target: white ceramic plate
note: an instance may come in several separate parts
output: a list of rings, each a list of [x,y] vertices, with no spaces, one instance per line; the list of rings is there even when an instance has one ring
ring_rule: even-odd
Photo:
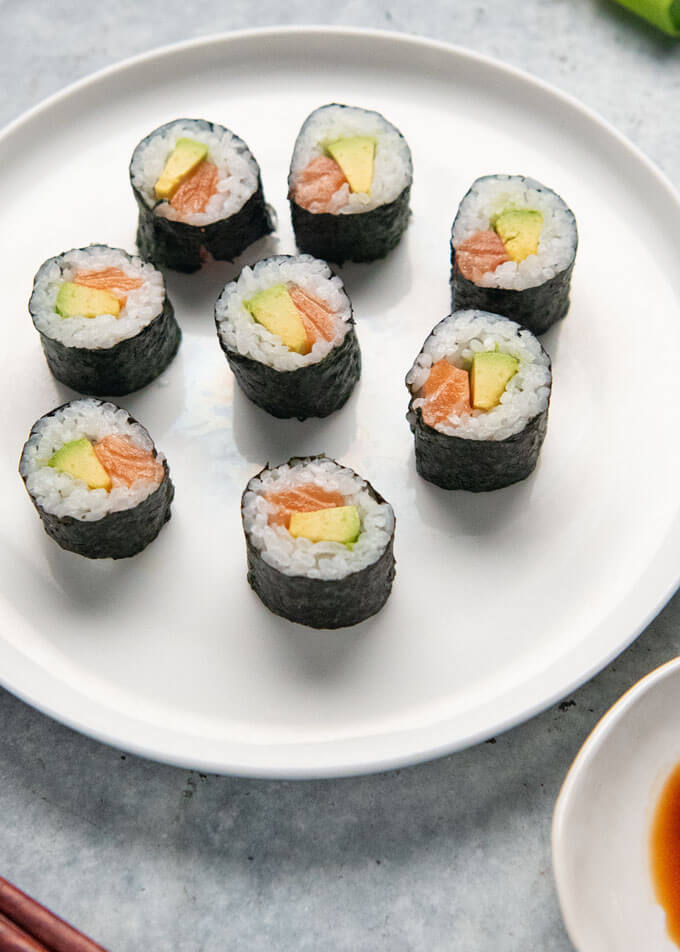
[[[680,200],[663,178],[634,148],[583,107],[527,76],[463,50],[405,36],[345,30],[262,30],[211,38],[149,54],[83,81],[20,119],[0,138],[4,344],[0,392],[5,420],[0,474],[2,578],[0,676],[7,688],[64,722],[108,742],[173,763],[248,775],[306,777],[348,774],[419,761],[466,746],[525,719],[589,677],[634,638],[676,588],[680,559],[677,368],[680,364],[678,299],[670,281],[680,256]],[[134,144],[157,124],[183,115],[212,118],[231,127],[247,141],[261,164],[266,196],[279,213],[278,241],[261,241],[239,262],[167,282],[185,334],[180,355],[159,381],[120,402],[144,423],[168,458],[177,490],[172,521],[142,555],[119,564],[90,562],[61,551],[45,535],[15,471],[21,447],[33,420],[73,395],[51,378],[25,308],[34,272],[46,256],[94,241],[133,248],[137,215],[126,175]],[[449,494],[423,482],[415,472],[403,377],[429,331],[449,310],[449,227],[459,201],[475,176],[498,171],[530,174],[560,192],[576,213],[581,238],[569,317],[544,338],[555,367],[549,432],[535,476],[492,495]],[[311,108],[333,100],[379,109],[402,130],[412,147],[415,167],[412,224],[398,249],[382,262],[342,269],[357,318],[364,363],[362,380],[346,408],[325,421],[279,422],[251,406],[235,387],[213,332],[212,305],[220,289],[244,261],[294,248],[285,197],[288,160],[297,130]],[[319,450],[340,459],[371,480],[397,510],[397,583],[383,613],[352,630],[319,633],[283,622],[267,612],[246,584],[238,501],[245,481],[265,463]]]
[[[680,761],[680,657],[653,671],[624,695],[599,722],[580,751],[567,776],[555,808],[552,837],[554,871],[564,920],[572,942],[580,952],[652,952],[672,952],[678,948],[666,934],[664,911],[655,899],[649,864],[649,837],[654,810],[668,775]]]

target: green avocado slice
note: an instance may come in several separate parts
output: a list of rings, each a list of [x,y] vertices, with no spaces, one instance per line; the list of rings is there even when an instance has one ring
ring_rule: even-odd
[[[60,316],[65,318],[79,316],[90,318],[94,318],[104,314],[111,314],[118,318],[121,308],[121,303],[119,299],[109,292],[103,289],[90,288],[70,282],[64,282],[60,287],[57,295],[55,309]]]
[[[488,411],[498,405],[508,383],[517,372],[519,368],[519,361],[514,357],[508,354],[496,351],[474,353],[470,372],[471,400],[473,408]]]
[[[208,146],[201,142],[187,138],[180,138],[167,159],[163,170],[154,187],[156,198],[161,199],[171,199],[179,187],[208,155]]]
[[[337,542],[349,545],[357,541],[361,531],[361,525],[359,513],[356,505],[323,509],[309,512],[295,512],[291,514],[289,529],[290,534],[295,537],[304,537],[313,542],[327,541]]]
[[[97,456],[93,446],[87,438],[82,438],[65,444],[53,454],[48,463],[50,467],[84,481],[90,489],[100,489],[110,490],[112,486],[111,478],[102,465]]]
[[[375,154],[377,146],[376,138],[365,136],[357,136],[338,139],[326,145],[326,151],[337,162],[345,176],[353,193],[370,191],[373,179]]]
[[[252,315],[254,319],[272,333],[278,335],[282,341],[290,350],[302,354],[308,353],[310,349],[308,337],[300,314],[293,301],[285,284],[278,284],[257,293],[243,304]]]
[[[537,253],[544,220],[541,212],[529,209],[507,209],[495,218],[493,227],[505,245],[507,253],[513,261],[520,262],[530,255]]]

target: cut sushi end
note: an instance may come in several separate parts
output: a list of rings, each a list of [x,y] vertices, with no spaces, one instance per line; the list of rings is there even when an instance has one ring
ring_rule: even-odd
[[[170,516],[170,504],[174,493],[166,462],[156,452],[148,433],[123,410],[111,404],[89,399],[77,400],[58,408],[36,422],[22,453],[19,469],[31,498],[43,522],[45,530],[61,547],[89,558],[123,558],[136,554],[152,541]]]
[[[258,164],[244,141],[224,126],[204,120],[180,118],[154,130],[137,145],[130,161],[130,180],[139,211],[137,242],[140,254],[161,267],[191,273],[198,270],[209,260],[234,260],[250,245],[274,229],[271,210],[265,202]]]
[[[544,284],[573,265],[577,242],[576,226],[573,214],[560,197],[541,183],[523,176],[489,175],[475,181],[461,203],[453,224],[451,238],[453,277],[457,274],[482,288],[521,292]]]
[[[257,405],[276,417],[323,417],[339,409],[348,399],[360,375],[361,359],[350,303],[340,279],[325,262],[307,255],[264,258],[252,268],[245,267],[238,278],[225,287],[215,306],[215,318],[219,341],[242,390]]]
[[[216,123],[195,119],[177,119],[154,130],[138,144],[133,153],[130,168],[131,181],[138,203],[158,217],[188,225],[203,227],[223,221],[235,215],[259,189],[259,168],[247,145],[230,130]],[[193,195],[196,191],[200,194],[200,201]]]
[[[295,144],[288,181],[291,211],[297,246],[300,250],[337,263],[347,261],[372,261],[383,257],[397,245],[409,221],[409,201],[412,178],[412,164],[410,150],[400,131],[377,112],[331,103],[314,111],[303,124]]]
[[[435,327],[406,378],[410,399],[407,417],[415,436],[417,470],[423,477],[443,488],[486,491],[503,487],[527,477],[535,468],[546,429],[551,383],[550,359],[534,336],[527,330],[501,316],[479,311],[468,310],[454,313]]]
[[[49,368],[55,378],[80,393],[96,395],[123,395],[144,387],[159,375],[173,359],[180,345],[181,335],[171,302],[167,297],[162,273],[150,263],[119,249],[101,245],[91,245],[84,248],[70,250],[45,261],[36,274],[29,304],[29,311],[42,345]]]
[[[412,170],[410,151],[401,133],[378,112],[337,104],[329,104],[312,112],[303,125],[296,141],[289,177],[289,196],[298,206],[314,213],[349,214],[368,211],[391,203],[411,184]]]
[[[350,470],[322,457],[292,460],[274,469],[267,468],[249,482],[242,500],[242,515],[247,547],[250,584],[268,608],[292,621],[318,628],[337,628],[355,624],[378,611],[389,596],[394,575],[393,538],[395,521],[392,509],[367,483]]]

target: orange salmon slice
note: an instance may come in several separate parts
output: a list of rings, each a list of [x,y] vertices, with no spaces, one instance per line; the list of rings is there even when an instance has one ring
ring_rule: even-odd
[[[125,305],[127,298],[127,292],[134,290],[142,286],[143,282],[142,278],[134,278],[126,274],[120,269],[111,267],[99,270],[89,270],[77,272],[73,279],[73,283],[90,288],[108,290]]]
[[[433,427],[447,419],[454,410],[460,415],[471,412],[469,375],[467,371],[453,366],[445,359],[441,359],[432,366],[429,378],[419,392],[418,396],[423,397],[426,401],[422,408],[423,421],[429,426]]]
[[[277,493],[268,493],[266,497],[268,501],[277,506],[278,510],[269,517],[269,525],[283,525],[288,529],[292,512],[309,512],[323,509],[341,507],[346,504],[345,498],[340,492],[327,490],[315,484],[305,484],[297,487],[283,490]]]
[[[333,319],[333,314],[326,304],[313,297],[297,286],[291,286],[289,290],[289,294],[302,319],[311,347],[319,335],[327,341],[331,341],[335,335]]]
[[[217,189],[219,174],[217,166],[213,163],[204,160],[197,167],[193,174],[182,183],[172,197],[170,203],[174,208],[184,215],[204,212],[207,205]]]
[[[456,249],[455,261],[458,268],[465,278],[475,283],[479,281],[485,273],[492,272],[501,264],[511,260],[500,236],[493,230],[475,232]]]
[[[111,435],[103,438],[93,445],[95,453],[104,468],[110,476],[114,486],[130,486],[137,480],[149,480],[160,483],[164,473],[164,467],[153,455],[153,453],[137,446],[128,438],[115,435]]]
[[[310,161],[308,165],[299,173],[293,196],[295,202],[300,206],[314,213],[321,213],[329,211],[329,202],[333,196],[344,184],[348,184],[346,178],[339,165],[334,160],[327,156],[318,156]]]

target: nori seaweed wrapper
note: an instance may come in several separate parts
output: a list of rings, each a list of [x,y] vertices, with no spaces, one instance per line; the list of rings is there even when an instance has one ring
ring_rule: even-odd
[[[289,576],[266,563],[245,532],[246,541],[249,584],[268,609],[274,613],[294,622],[317,629],[335,629],[355,625],[377,613],[388,599],[395,575],[395,561],[393,552],[394,526],[389,542],[376,562],[357,572],[352,572],[343,579],[331,580],[314,579],[303,576]],[[377,502],[384,503],[384,498],[366,481],[366,489]],[[291,458],[290,463],[303,463],[316,458]]]
[[[452,310],[478,309],[501,314],[523,325],[536,335],[542,334],[554,324],[565,317],[570,305],[570,285],[574,261],[564,270],[540,285],[522,290],[481,287],[464,277],[455,265],[455,248],[451,245],[451,300]]]
[[[141,389],[157,377],[169,364],[177,353],[181,339],[181,332],[174,315],[174,308],[166,294],[161,312],[134,336],[123,340],[110,347],[87,347],[69,346],[39,331],[41,342],[49,368],[55,378],[80,393],[98,396],[119,396]],[[38,284],[43,270],[63,256],[59,255],[45,262],[36,275],[34,286]],[[29,301],[29,310],[35,324],[35,314]],[[93,246],[82,250],[88,250],[106,246]]]
[[[139,504],[129,509],[112,512],[95,521],[85,521],[70,516],[60,517],[45,511],[35,500],[28,489],[29,496],[41,518],[45,531],[61,548],[91,559],[111,558],[120,559],[133,556],[141,551],[156,538],[162,527],[171,517],[170,506],[174,496],[174,487],[170,477],[168,463],[163,460],[164,474],[158,488]],[[58,407],[45,416],[52,416],[63,407]],[[128,415],[130,423],[138,422]],[[158,456],[154,447],[153,454]],[[35,425],[29,437],[34,433]],[[26,477],[22,476],[25,485]]]
[[[520,432],[500,441],[488,440],[472,440],[445,434],[429,426],[423,421],[421,409],[414,411],[408,417],[415,439],[416,471],[425,479],[446,490],[465,490],[475,492],[491,491],[505,487],[528,477],[535,468],[547,428],[548,408],[532,418]]]
[[[78,392],[99,396],[110,395],[115,396],[127,394],[145,386],[159,375],[173,359],[180,345],[181,333],[175,318],[173,306],[166,297],[163,311],[134,337],[126,339],[109,348],[87,348],[67,346],[40,333],[41,341],[49,368],[56,378]]]
[[[482,287],[469,280],[461,273],[456,264],[456,250],[451,239],[451,274],[450,278],[452,311],[476,309],[503,315],[523,325],[536,335],[541,334],[566,316],[570,303],[570,287],[573,268],[578,245],[578,236],[574,215],[565,204],[565,208],[573,223],[575,241],[570,263],[567,267],[542,284],[521,290]],[[502,181],[510,176],[489,175],[477,180],[463,198],[453,224],[452,232],[461,209],[479,181],[486,179]],[[529,180],[538,190],[557,195],[539,183]]]
[[[129,176],[139,211],[137,245],[141,256],[150,260],[159,267],[190,273],[200,269],[207,254],[218,260],[233,261],[253,242],[275,230],[271,210],[265,203],[259,167],[257,188],[241,208],[231,216],[204,226],[193,225],[168,219],[154,214],[155,203],[151,208],[132,181],[132,161]],[[174,120],[154,130],[138,144],[135,151],[148,140],[180,121],[189,122],[209,132],[225,128],[205,120]],[[234,135],[234,139],[250,152],[244,141]]]
[[[296,418],[303,420],[309,417],[325,417],[342,407],[348,399],[361,374],[361,355],[355,330],[352,325],[339,346],[333,348],[320,362],[289,371],[280,371],[228,348],[220,338],[220,343],[239,385],[248,398],[267,412],[278,418]]]
[[[357,262],[369,262],[385,257],[399,242],[408,224],[410,213],[409,202],[411,185],[407,185],[393,202],[379,206],[369,211],[351,214],[313,213],[300,206],[290,196],[291,215],[297,246],[299,250],[338,264],[348,261]]]
[[[339,264],[349,261],[354,262],[370,262],[384,257],[397,246],[409,222],[410,214],[409,200],[412,181],[412,163],[410,151],[401,132],[379,113],[335,103],[316,108],[305,120],[298,135],[298,141],[308,125],[316,122],[318,115],[328,109],[355,111],[370,115],[378,116],[380,121],[397,133],[405,148],[405,157],[408,163],[408,183],[394,200],[367,211],[346,214],[314,213],[297,204],[293,195],[293,170],[292,161],[288,179],[292,223],[298,249],[319,258]]]

